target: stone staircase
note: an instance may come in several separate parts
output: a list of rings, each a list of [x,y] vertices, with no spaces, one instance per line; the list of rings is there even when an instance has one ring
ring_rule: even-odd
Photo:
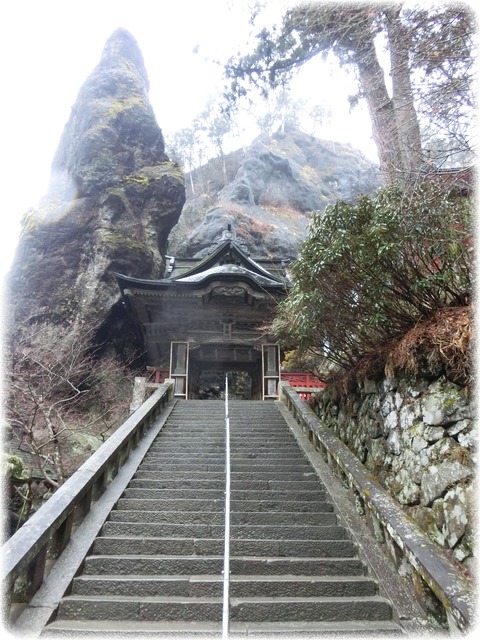
[[[62,599],[57,616],[43,631],[43,636],[133,635],[144,634],[159,637],[204,635],[209,638],[221,635],[224,537],[224,402],[178,401],[166,423],[101,532],[84,563],[83,572],[74,579],[71,592]],[[231,494],[230,635],[253,637],[320,637],[325,634],[386,635],[402,634],[402,630],[392,621],[392,605],[378,593],[377,584],[360,558],[346,528],[340,525],[327,492],[297,444],[275,402],[234,401],[230,405],[232,490]]]

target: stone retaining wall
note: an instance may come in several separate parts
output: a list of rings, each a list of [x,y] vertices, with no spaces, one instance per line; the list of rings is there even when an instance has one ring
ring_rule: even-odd
[[[473,564],[474,521],[475,432],[472,409],[464,389],[446,379],[410,381],[386,378],[380,381],[364,380],[346,396],[330,386],[318,393],[312,403],[313,408],[322,421],[345,443],[403,507],[406,513],[440,546],[451,550],[454,557],[468,567]]]

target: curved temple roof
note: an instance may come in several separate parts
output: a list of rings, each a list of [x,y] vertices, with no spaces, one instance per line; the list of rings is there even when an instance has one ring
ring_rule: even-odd
[[[242,276],[249,277],[261,285],[274,286],[279,284],[278,280],[275,280],[270,277],[263,276],[241,266],[233,264],[223,264],[189,276],[184,276],[176,279],[175,282],[203,282],[212,276],[234,275],[235,277]]]
[[[227,240],[208,256],[200,260],[182,273],[175,277],[154,280],[142,279],[115,273],[117,280],[122,291],[132,286],[142,289],[161,290],[174,287],[185,287],[203,285],[209,280],[215,279],[238,280],[249,282],[257,288],[265,288],[286,291],[290,285],[287,278],[278,276],[268,271],[253,260],[232,240]],[[276,269],[278,274],[278,264]]]

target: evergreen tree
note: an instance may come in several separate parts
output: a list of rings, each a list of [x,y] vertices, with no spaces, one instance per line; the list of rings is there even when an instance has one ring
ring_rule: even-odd
[[[465,113],[472,104],[473,39],[475,28],[474,16],[465,5],[444,5],[426,9],[405,9],[402,3],[360,3],[352,4],[306,2],[287,11],[280,26],[261,30],[257,37],[257,45],[252,53],[231,58],[224,69],[230,84],[228,95],[231,104],[247,93],[248,87],[257,86],[263,93],[286,82],[294,71],[314,57],[333,53],[341,63],[354,68],[358,82],[358,98],[366,100],[372,125],[372,134],[377,147],[382,171],[387,183],[406,183],[424,169],[426,160],[419,118],[454,122],[460,112]],[[379,58],[379,43],[383,38],[389,58],[391,84]],[[465,129],[462,133],[463,148],[468,147],[468,119],[464,119]],[[441,108],[428,108],[429,100],[440,100]]]

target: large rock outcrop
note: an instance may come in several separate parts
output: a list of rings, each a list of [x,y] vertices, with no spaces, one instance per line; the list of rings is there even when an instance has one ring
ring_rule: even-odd
[[[380,186],[378,168],[366,159],[361,152],[345,144],[322,141],[291,126],[271,136],[261,135],[244,152],[238,151],[228,155],[225,164],[229,181],[226,185],[223,174],[213,161],[193,174],[192,181],[197,183],[196,198],[190,193],[178,224],[169,237],[169,253],[184,257],[200,257],[230,222],[234,225],[238,234],[246,243],[252,254],[277,259],[287,259],[296,257],[300,243],[305,239],[312,211],[323,210],[338,199],[351,200],[360,193],[372,193]]]
[[[141,53],[135,40],[126,30],[118,29],[107,42],[100,61],[81,89],[63,133],[53,162],[49,190],[38,207],[27,212],[9,281],[11,320],[19,326],[37,321],[83,323],[103,330],[121,314],[118,289],[113,273],[118,271],[149,278],[162,277],[168,234],[179,218],[185,199],[184,177],[180,168],[170,161],[165,152],[164,140],[148,98],[149,84]]]
[[[321,210],[338,198],[351,199],[357,194],[373,192],[379,185],[378,170],[359,152],[348,145],[321,141],[295,129],[257,138],[247,150],[231,153],[226,159],[229,174],[226,182],[222,171],[215,173],[215,161],[206,164],[194,178],[200,186],[185,205],[185,183],[182,171],[165,153],[164,139],[148,99],[149,84],[142,55],[132,35],[120,28],[108,39],[100,61],[79,92],[54,158],[48,192],[38,207],[27,212],[9,281],[10,319],[18,328],[32,322],[79,323],[96,328],[92,339],[118,342],[134,332],[124,331],[126,316],[114,276],[115,271],[142,278],[163,277],[165,253],[186,257],[204,255],[230,223],[254,256],[293,259],[307,233],[312,210]]]

